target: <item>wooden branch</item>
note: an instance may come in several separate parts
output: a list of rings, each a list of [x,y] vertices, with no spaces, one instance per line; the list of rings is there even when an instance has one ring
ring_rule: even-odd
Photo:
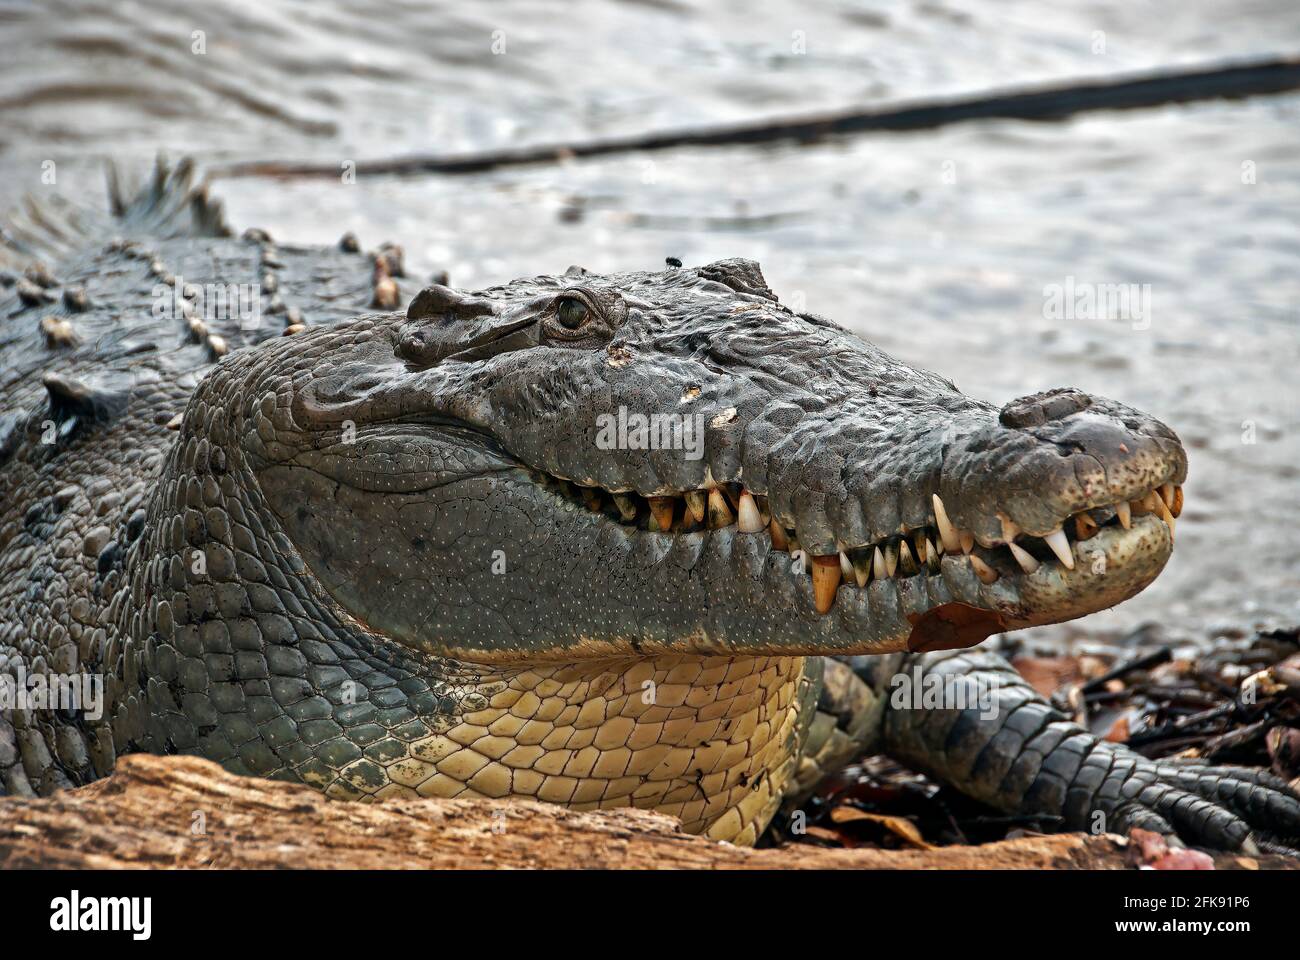
[[[452,156],[420,155],[357,162],[358,175],[473,174],[505,166],[551,163],[582,157],[663,150],[689,146],[721,146],[785,141],[812,142],[828,137],[869,132],[931,129],[955,123],[987,119],[1060,120],[1084,111],[1133,109],[1219,98],[1235,98],[1282,93],[1300,88],[1300,58],[1288,57],[1245,64],[1094,80],[1082,80],[1030,90],[983,93],[968,97],[737,124],[706,129],[659,132],[579,143],[544,145]],[[210,177],[337,177],[342,172],[339,163],[252,161],[211,167]]]
[[[396,800],[376,805],[333,801],[305,786],[230,775],[214,764],[195,757],[124,756],[110,778],[44,799],[0,798],[0,868],[270,868],[519,868],[1124,868],[1126,851],[1117,837],[1074,834],[1025,838],[973,847],[954,846],[929,850],[825,849],[803,844],[755,851],[681,833],[677,820],[648,811],[579,812],[531,801],[453,800]],[[1287,865],[1282,857],[1218,857],[1219,867]]]

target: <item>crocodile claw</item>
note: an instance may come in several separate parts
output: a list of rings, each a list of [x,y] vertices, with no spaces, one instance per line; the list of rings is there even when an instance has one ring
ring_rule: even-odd
[[[1096,792],[1095,806],[1106,814],[1110,832],[1125,833],[1134,828],[1151,830],[1196,846],[1249,853],[1270,852],[1300,855],[1293,847],[1300,836],[1300,794],[1282,779],[1262,770],[1244,767],[1211,765],[1199,760],[1149,760],[1121,746],[1101,742],[1095,750],[1111,754],[1111,773]]]

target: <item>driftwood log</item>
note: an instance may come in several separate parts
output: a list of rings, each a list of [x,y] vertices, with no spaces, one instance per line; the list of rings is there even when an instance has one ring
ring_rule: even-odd
[[[502,167],[561,162],[577,158],[656,151],[679,148],[762,144],[785,141],[804,143],[855,134],[932,129],[973,120],[1012,119],[1031,121],[1058,121],[1083,112],[1098,110],[1127,110],[1221,98],[1232,99],[1289,92],[1300,87],[1300,57],[1280,57],[1257,62],[1070,81],[1031,89],[982,92],[970,96],[855,109],[818,115],[775,118],[694,130],[663,131],[592,141],[510,148],[457,156],[421,155],[358,161],[357,175],[473,174]],[[339,177],[338,162],[249,161],[213,166],[208,171],[209,177]]]
[[[0,869],[65,867],[98,868],[844,868],[892,869],[1123,868],[1130,866],[1131,850],[1119,837],[1072,834],[1028,837],[973,847],[951,846],[932,850],[824,849],[803,843],[774,849],[744,849],[682,833],[672,817],[641,811],[578,812],[529,801],[451,800],[397,801],[375,805],[330,801],[308,787],[230,775],[211,762],[195,758],[138,756],[123,757],[111,778],[42,799],[0,798]],[[1218,868],[1286,867],[1283,858],[1222,855],[1215,858]]]

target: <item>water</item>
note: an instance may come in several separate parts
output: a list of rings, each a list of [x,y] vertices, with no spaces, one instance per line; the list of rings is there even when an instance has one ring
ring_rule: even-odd
[[[1300,95],[1083,117],[1055,126],[997,122],[799,147],[685,149],[447,178],[218,182],[233,224],[262,226],[281,239],[327,242],[352,229],[368,244],[397,239],[418,272],[448,269],[454,284],[473,287],[580,264],[596,271],[656,267],[670,254],[692,264],[734,255],[756,258],[782,298],[841,321],[904,359],[948,374],[966,391],[998,402],[1051,386],[1071,385],[1126,401],[1171,423],[1189,448],[1190,474],[1176,552],[1165,574],[1142,595],[1119,608],[1037,636],[1110,636],[1151,620],[1182,636],[1300,623],[1300,503],[1296,371],[1300,364]],[[276,158],[329,163],[618,135],[1300,50],[1300,4],[1087,2],[1059,11],[1029,2],[764,3],[676,2],[460,5],[432,11],[418,4],[238,3],[196,12],[183,3],[56,2],[0,4],[0,203],[49,190],[97,200],[105,157],[142,169],[159,149],[209,162]],[[1148,284],[1143,316],[1051,316],[1044,291],[1063,285]],[[42,184],[43,162],[56,163],[57,184]]]

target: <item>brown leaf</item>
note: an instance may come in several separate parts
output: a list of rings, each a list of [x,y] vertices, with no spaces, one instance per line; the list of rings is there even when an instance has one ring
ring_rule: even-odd
[[[847,836],[837,831],[814,825],[810,825],[805,828],[806,835],[839,846],[852,846],[856,845]]]
[[[1084,676],[1077,657],[1034,657],[1024,656],[1013,659],[1012,664],[1024,679],[1041,695],[1049,698],[1063,685],[1082,682]]]
[[[907,616],[913,627],[908,640],[908,649],[913,652],[965,648],[979,644],[989,636],[1005,630],[1005,622],[1000,614],[958,602],[950,602],[919,615],[913,614]]]
[[[900,817],[873,813],[849,806],[841,806],[832,810],[830,815],[832,822],[839,824],[866,821],[880,824],[897,836],[919,849],[930,850],[935,848],[924,840],[918,828],[910,820]]]
[[[1130,733],[1130,728],[1128,714],[1119,716],[1102,739],[1107,741],[1117,743],[1125,743],[1129,739]]]

